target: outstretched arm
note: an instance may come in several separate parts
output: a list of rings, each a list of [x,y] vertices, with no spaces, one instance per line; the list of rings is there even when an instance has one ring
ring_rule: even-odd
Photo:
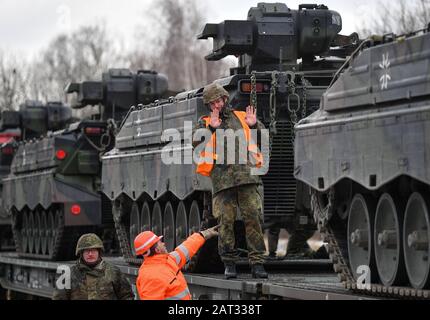
[[[171,251],[170,256],[174,258],[179,268],[182,268],[198,251],[205,242],[205,238],[199,233],[195,233],[189,237],[180,245],[172,252]]]
[[[194,234],[189,237],[180,245],[174,251],[169,254],[173,257],[180,268],[182,268],[198,251],[205,242],[207,240],[218,235],[218,231],[219,225],[206,229]]]

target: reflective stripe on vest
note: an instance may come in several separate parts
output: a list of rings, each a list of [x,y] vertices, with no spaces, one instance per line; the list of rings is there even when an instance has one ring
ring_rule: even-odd
[[[213,168],[214,162],[217,158],[216,149],[216,134],[214,133],[211,137],[210,141],[206,144],[205,149],[201,152],[200,157],[200,159],[197,165],[196,172],[196,173],[200,174],[204,176],[210,176],[210,174]],[[204,117],[206,128],[208,128],[210,123],[210,118],[208,117]]]
[[[259,168],[262,166],[263,162],[263,158],[262,153],[258,152],[258,148],[257,144],[253,141],[251,139],[251,134],[250,129],[246,122],[246,114],[247,113],[243,112],[234,111],[235,114],[238,118],[239,119],[244,130],[245,136],[248,146],[248,150],[254,158],[256,167]]]
[[[213,133],[209,142],[205,145],[205,150],[201,152],[200,156],[200,160],[198,164],[195,172],[204,176],[210,176],[213,169],[214,164],[214,160],[217,160],[217,155],[214,151],[216,150],[216,133]],[[245,120],[246,116],[246,113],[242,111],[233,111],[239,120],[244,131],[245,138],[247,142],[248,146],[248,150],[254,158],[256,167],[259,168],[263,165],[263,156],[258,150],[257,144],[256,144],[251,140],[251,136],[250,129]],[[205,120],[206,128],[208,128],[210,123],[210,117],[205,117],[204,120]]]
[[[175,260],[177,265],[178,263],[178,266],[181,260],[181,258],[178,252],[174,251],[170,253],[170,257],[171,255]]]
[[[177,249],[181,251],[184,255],[186,259],[186,262],[189,262],[190,258],[189,252],[187,248],[183,245],[181,244]]]
[[[186,289],[179,293],[173,296],[169,297],[168,297],[164,300],[181,300],[191,295],[187,287]]]

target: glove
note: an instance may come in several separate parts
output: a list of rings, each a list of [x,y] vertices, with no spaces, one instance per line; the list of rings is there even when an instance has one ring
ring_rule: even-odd
[[[220,226],[221,225],[216,225],[216,226],[209,228],[205,230],[200,231],[200,234],[207,240],[216,236],[218,236],[218,231],[217,231]]]

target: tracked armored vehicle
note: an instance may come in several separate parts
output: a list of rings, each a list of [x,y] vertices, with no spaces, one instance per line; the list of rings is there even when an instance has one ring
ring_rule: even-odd
[[[3,111],[1,115],[0,128],[0,179],[6,177],[10,172],[12,161],[19,142],[26,139],[32,139],[45,134],[50,130],[57,130],[62,128],[72,121],[72,116],[69,108],[58,102],[49,102],[45,104],[39,101],[32,101],[28,100],[19,106],[19,111]],[[0,181],[0,250],[13,250],[14,248],[10,216],[4,205],[3,196],[3,183]]]
[[[97,232],[104,238],[108,251],[114,235],[109,202],[104,201],[100,192],[101,169],[99,156],[113,147],[116,127],[125,116],[132,104],[148,103],[164,94],[167,90],[167,78],[152,71],[140,71],[135,74],[125,69],[112,69],[102,75],[102,81],[88,81],[77,84],[72,82],[67,88],[67,93],[77,93],[78,102],[73,108],[81,108],[88,105],[100,107],[97,114],[90,119],[74,123],[62,130],[49,133],[46,137],[27,141],[19,146],[11,166],[11,172],[4,180],[4,203],[13,221],[13,233],[17,250],[21,256],[52,260],[70,259],[74,257],[73,244],[82,233],[89,231]]]
[[[295,122],[318,108],[320,99],[346,55],[354,47],[357,37],[340,36],[341,24],[340,15],[324,6],[303,5],[297,10],[292,10],[282,3],[261,3],[249,10],[248,19],[243,21],[225,21],[219,24],[207,24],[198,39],[213,38],[213,53],[207,56],[206,60],[218,60],[230,55],[239,56],[239,66],[231,70],[231,76],[217,80],[230,94],[230,104],[241,111],[251,104],[257,107],[257,116],[270,130],[270,169],[264,177],[264,217],[267,224],[286,224],[298,218],[307,223],[309,205],[308,192],[303,192],[303,185],[298,185],[294,177],[293,140],[293,127]],[[123,256],[131,263],[140,263],[134,256],[132,241],[140,231],[150,229],[159,234],[163,234],[167,249],[171,250],[193,232],[213,223],[211,211],[211,182],[209,178],[195,174],[195,165],[192,160],[191,131],[197,120],[209,112],[202,99],[203,87],[179,94],[172,98],[137,108],[129,114],[119,132],[114,149],[103,156],[102,192],[113,202],[113,214]],[[186,267],[191,271],[204,271],[213,270],[217,254],[214,242],[200,250],[199,256]],[[171,129],[181,133],[181,142],[175,150],[180,152],[183,162],[179,164],[162,162],[163,150],[170,142],[164,138]]]
[[[430,276],[429,244],[430,234],[429,210],[430,178],[429,164],[430,144],[428,138],[430,126],[430,55],[430,34],[428,29],[405,36],[387,35],[380,39],[373,38],[364,42],[339,72],[338,76],[324,95],[319,110],[296,125],[295,168],[296,177],[312,188],[312,205],[319,228],[325,236],[336,271],[348,287],[396,296],[422,297],[429,294]]]

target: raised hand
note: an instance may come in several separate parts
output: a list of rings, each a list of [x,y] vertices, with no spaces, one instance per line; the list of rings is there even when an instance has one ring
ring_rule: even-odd
[[[219,117],[219,110],[217,109],[215,109],[211,112],[210,117],[210,126],[215,129],[219,127],[221,125],[222,121]]]
[[[256,113],[256,109],[252,106],[248,106],[246,109],[246,114],[245,121],[248,126],[251,127],[255,125],[257,121]]]

